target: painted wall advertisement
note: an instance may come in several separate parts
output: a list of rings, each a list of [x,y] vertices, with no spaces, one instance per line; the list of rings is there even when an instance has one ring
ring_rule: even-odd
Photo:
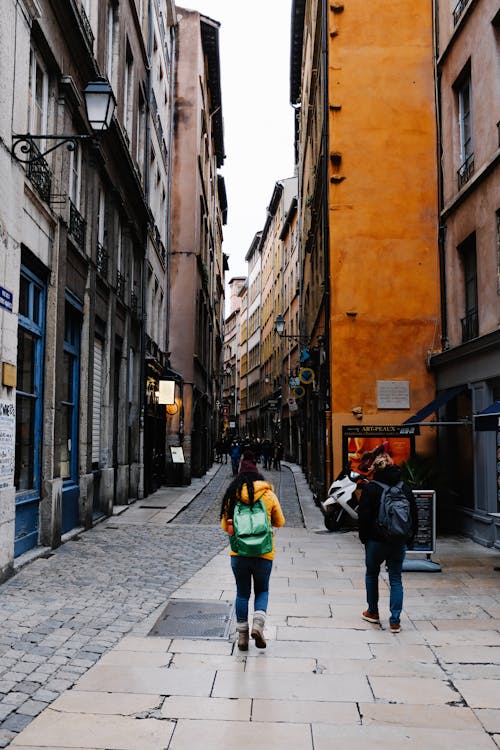
[[[11,402],[0,401],[0,489],[13,485],[15,461],[15,405]]]

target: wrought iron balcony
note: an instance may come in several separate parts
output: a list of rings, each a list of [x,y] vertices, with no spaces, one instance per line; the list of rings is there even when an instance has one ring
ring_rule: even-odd
[[[97,271],[102,277],[107,278],[108,266],[108,254],[106,250],[101,243],[97,242],[96,259],[96,265]]]
[[[461,319],[462,333],[462,343],[464,343],[478,337],[479,333],[478,324],[478,314],[477,310],[471,312],[465,317]]]
[[[470,0],[459,0],[454,10],[453,9],[453,14],[454,25],[455,27],[458,23],[460,18],[461,17],[464,10],[469,1]]]
[[[27,143],[27,154],[29,161],[26,162],[26,174],[41,199],[48,203],[50,200],[52,180],[52,173],[47,162],[41,153],[34,141],[30,139]]]
[[[125,296],[126,277],[117,269],[116,276],[116,295],[123,303]]]
[[[79,10],[82,23],[85,33],[86,38],[90,48],[93,49],[94,39],[94,34],[91,25],[84,7],[83,2],[79,2]]]
[[[472,153],[460,167],[457,172],[458,180],[458,189],[461,189],[470,179],[474,172],[474,154]]]
[[[80,248],[83,249],[85,244],[85,235],[86,223],[84,218],[71,200],[69,198],[69,233]]]

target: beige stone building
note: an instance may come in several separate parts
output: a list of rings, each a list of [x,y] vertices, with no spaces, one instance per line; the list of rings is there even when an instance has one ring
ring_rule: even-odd
[[[168,421],[169,447],[182,448],[184,463],[174,467],[167,451],[167,468],[171,478],[189,483],[192,476],[201,476],[212,463],[215,439],[217,402],[220,389],[220,364],[222,360],[224,304],[224,273],[227,266],[222,251],[223,225],[226,221],[227,205],[224,181],[218,172],[225,159],[220,81],[219,43],[219,24],[197,12],[178,7],[178,27],[177,32],[171,228],[169,339],[170,366],[182,377],[179,409]]]

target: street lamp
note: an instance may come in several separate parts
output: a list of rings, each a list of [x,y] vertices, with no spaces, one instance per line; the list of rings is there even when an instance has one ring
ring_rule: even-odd
[[[278,315],[275,320],[275,331],[280,338],[289,338],[305,344],[309,343],[309,336],[297,335],[285,334],[285,320],[282,315]]]
[[[94,134],[28,134],[13,134],[12,154],[17,161],[27,164],[32,164],[42,159],[49,153],[66,144],[68,151],[74,151],[79,141],[92,138]],[[116,101],[111,87],[107,79],[100,77],[94,81],[90,82],[83,91],[88,122],[93,132],[104,132],[110,127],[116,105]],[[45,141],[54,142],[54,144],[41,153],[34,142],[43,143]]]

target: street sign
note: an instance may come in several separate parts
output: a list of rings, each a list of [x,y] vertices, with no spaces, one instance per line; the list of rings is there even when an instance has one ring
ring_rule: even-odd
[[[0,286],[0,307],[12,313],[13,307],[13,294],[8,290]]]

